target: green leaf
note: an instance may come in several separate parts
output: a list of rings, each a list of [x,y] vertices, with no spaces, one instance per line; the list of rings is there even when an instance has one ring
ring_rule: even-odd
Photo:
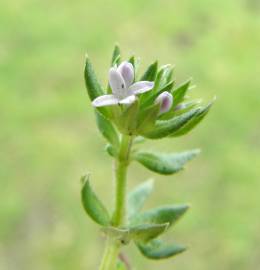
[[[151,131],[154,127],[155,126],[155,122],[158,116],[160,108],[161,105],[159,103],[155,103],[150,106],[142,110],[141,109],[139,115],[138,113],[137,126],[137,132],[141,134],[147,132]]]
[[[85,74],[85,82],[89,97],[90,97],[91,101],[98,97],[99,96],[104,95],[104,92],[101,86],[98,81],[95,73],[91,63],[88,57],[88,55],[86,58],[84,76]]]
[[[166,223],[162,224],[143,224],[131,227],[130,228],[130,235],[131,239],[137,242],[146,242],[151,240],[155,238],[164,233],[167,229],[169,225],[169,223]]]
[[[167,83],[171,81],[173,76],[173,66],[172,68],[168,70],[165,77],[166,77],[166,81]]]
[[[174,110],[175,111],[175,115],[179,115],[183,113],[187,112],[196,107],[199,108],[198,106],[202,103],[202,100],[200,99],[194,99],[196,100],[192,100],[185,102],[183,102],[177,105]]]
[[[119,145],[119,139],[118,134],[112,123],[107,119],[101,115],[97,110],[96,113],[96,120],[98,128],[101,133],[111,144],[117,148]]]
[[[185,251],[186,251],[186,247],[185,247],[181,245],[174,244],[170,245],[164,245],[162,241],[157,239],[151,241],[147,244],[139,244],[137,245],[141,253],[146,257],[150,259],[154,259],[156,260],[169,258],[179,254]]]
[[[105,227],[102,227],[101,230],[112,239],[115,240],[119,241],[123,244],[125,245],[129,243],[131,239],[130,235],[130,231],[129,228],[121,228],[109,226]]]
[[[206,106],[202,108],[200,108],[196,115],[189,121],[180,129],[172,134],[171,133],[171,137],[175,137],[184,135],[191,131],[194,128],[202,121],[209,111],[214,101],[213,101]]]
[[[157,139],[162,138],[168,136],[177,131],[181,128],[191,119],[198,113],[199,109],[192,109],[192,110],[168,120],[160,120],[156,121],[154,129],[148,132],[141,133],[142,136],[152,139]]]
[[[174,82],[173,80],[168,82],[160,89],[159,94],[165,91],[168,91],[169,92],[172,88],[174,86],[175,80]]]
[[[152,91],[152,92],[149,97],[146,97],[143,102],[142,105],[144,107],[148,106],[152,104],[154,104],[156,97],[160,94],[165,91],[168,91],[169,92],[172,88],[175,82],[176,81],[171,81],[169,82],[163,86],[160,90],[156,91]]]
[[[134,78],[136,79],[136,75],[140,64],[140,59],[135,57],[136,56],[131,56],[129,60],[129,62],[133,65],[134,69],[134,76],[135,74]]]
[[[126,107],[118,119],[115,119],[119,128],[121,132],[128,135],[132,135],[135,134],[137,122],[137,117],[139,109],[139,102],[138,98],[135,102]]]
[[[200,150],[196,149],[194,150],[186,151],[178,153],[159,153],[149,152],[139,151],[134,154],[133,158],[150,170],[160,174],[168,175],[176,173],[183,169],[185,164],[189,161],[193,159],[195,157],[200,153]]]
[[[162,83],[164,80],[163,75],[164,77],[165,71],[169,66],[170,65],[166,65],[161,67],[160,67],[159,71],[156,74],[156,76],[154,80],[154,86],[152,90],[147,92],[142,95],[141,94],[140,101],[141,99],[141,104],[144,104],[144,106],[147,106],[151,104],[154,99],[154,97],[156,97],[162,85]]]
[[[157,237],[163,233],[165,232],[169,225],[169,223],[166,223],[162,224],[141,224],[129,227],[124,228],[110,227],[102,227],[101,230],[111,238],[120,242],[125,245],[130,243],[129,242],[132,240],[138,242],[147,242]]]
[[[154,80],[154,86],[152,90],[145,93],[140,97],[140,102],[144,108],[145,107],[148,106],[152,104],[156,96],[160,93],[160,89],[165,86],[166,81],[166,77],[167,71],[170,67],[170,65],[165,65],[161,67],[160,68],[156,74],[156,76]]]
[[[191,84],[191,79],[189,79],[189,80],[185,82],[180,85],[175,89],[172,91],[173,99],[173,108],[182,101],[183,101],[184,98],[189,88],[190,82]]]
[[[140,81],[154,81],[156,77],[158,66],[158,61],[156,61],[150,65],[145,72],[141,78]]]
[[[160,84],[159,90],[164,87],[165,87],[165,85],[169,83],[171,79],[170,78],[172,77],[173,71],[173,67],[171,65],[167,65],[165,66],[164,67],[163,74]]]
[[[160,88],[164,86],[164,84],[166,81],[166,77],[167,71],[172,67],[169,65],[165,65],[161,67],[160,68],[158,72],[155,80],[154,91],[155,92],[157,92]]]
[[[129,193],[128,198],[128,215],[129,219],[131,218],[142,209],[143,206],[145,201],[152,191],[153,190],[154,182],[153,180],[149,180],[142,183],[135,188],[134,190]]]
[[[104,95],[104,92],[100,84],[99,83],[91,63],[89,58],[90,57],[86,56],[85,68],[84,71],[85,83],[89,98],[92,101],[99,96]],[[105,107],[100,107],[96,109],[98,110],[98,111],[107,118],[111,118],[111,110]]]
[[[201,103],[201,99],[196,99],[198,100],[193,100],[185,102],[179,104],[174,108],[172,107],[170,111],[164,114],[160,115],[159,119],[162,120],[168,120],[174,117],[174,116],[178,116],[191,110],[191,109],[198,108],[198,111],[201,109],[198,107]]]
[[[120,58],[120,49],[118,45],[119,44],[116,44],[113,51],[111,62],[111,66],[118,65],[119,65],[121,59]]]
[[[162,224],[169,223],[169,227],[168,228],[174,224],[184,213],[188,210],[189,206],[185,204],[181,205],[175,205],[163,206],[146,211],[137,215],[132,218],[130,223],[131,225],[144,224]]]
[[[107,144],[105,147],[105,149],[110,156],[112,157],[116,157],[118,154],[118,153],[117,149],[110,144]]]
[[[87,175],[82,177],[83,186],[81,192],[81,197],[84,208],[86,212],[92,219],[94,221],[99,224],[103,226],[107,226],[110,222],[110,218],[108,212],[102,203],[98,198],[92,189],[89,182],[89,175]]]

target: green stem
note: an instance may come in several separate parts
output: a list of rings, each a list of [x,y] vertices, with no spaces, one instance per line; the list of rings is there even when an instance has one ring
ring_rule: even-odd
[[[113,226],[118,227],[123,226],[125,222],[126,210],[126,205],[127,183],[127,168],[129,164],[129,156],[131,148],[132,140],[132,136],[123,135],[122,137],[118,156],[115,161],[115,207],[111,223]],[[118,254],[119,254],[121,243],[115,240],[108,238],[106,247],[105,251],[99,270],[114,270],[116,266]]]
[[[114,242],[109,239],[108,238],[107,243],[103,257],[99,270],[114,270],[116,266],[117,258],[119,253],[120,247],[120,243],[118,243]]]

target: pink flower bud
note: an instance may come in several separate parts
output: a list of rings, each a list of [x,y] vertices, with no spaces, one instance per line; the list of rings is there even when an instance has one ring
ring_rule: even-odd
[[[168,112],[172,106],[173,100],[173,95],[166,91],[162,93],[156,98],[155,102],[158,103],[162,104],[161,105],[160,110],[160,114],[162,114]]]

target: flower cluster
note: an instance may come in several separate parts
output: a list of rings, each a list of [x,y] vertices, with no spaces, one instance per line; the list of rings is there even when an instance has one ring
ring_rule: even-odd
[[[108,94],[104,95],[98,97],[92,101],[92,105],[95,107],[109,106],[113,105],[126,104],[130,104],[136,101],[137,95],[145,93],[152,90],[154,86],[154,82],[148,81],[139,81],[134,83],[134,67],[130,62],[124,61],[119,66],[111,67],[109,71],[109,84],[112,90],[112,94]],[[169,111],[172,105],[173,99],[172,95],[168,92],[164,90],[156,99],[156,103],[161,103],[160,110],[160,114]]]

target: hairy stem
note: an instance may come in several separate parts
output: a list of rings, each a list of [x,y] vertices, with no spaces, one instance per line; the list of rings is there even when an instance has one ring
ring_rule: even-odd
[[[127,170],[129,162],[129,156],[131,148],[132,141],[132,137],[123,134],[121,141],[119,152],[118,156],[115,161],[115,207],[111,222],[113,226],[118,227],[122,226],[125,222],[126,210],[126,205],[127,183]],[[120,249],[121,243],[116,240],[110,239],[108,237],[105,251],[99,270],[114,270],[116,266],[118,256]]]

